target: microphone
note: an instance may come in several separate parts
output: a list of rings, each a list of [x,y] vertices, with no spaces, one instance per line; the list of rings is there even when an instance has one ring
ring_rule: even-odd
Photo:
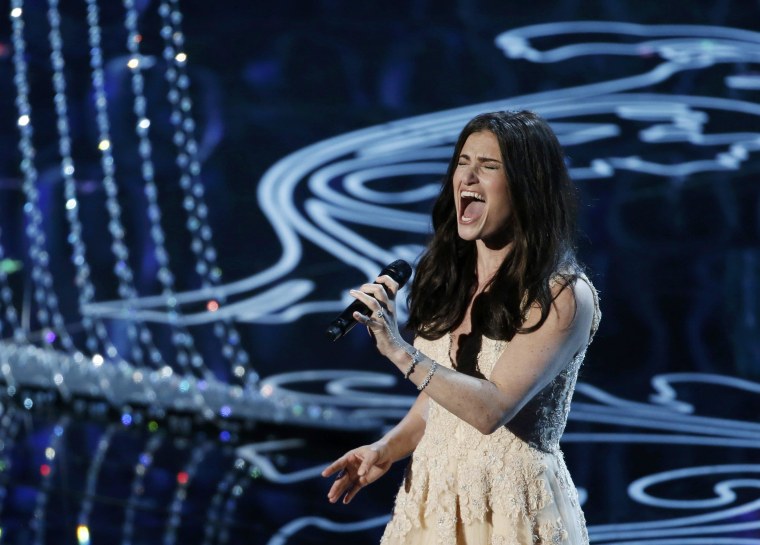
[[[355,300],[340,314],[331,322],[325,333],[329,340],[335,341],[342,337],[358,323],[353,317],[353,313],[357,311],[368,316],[371,313],[368,307],[361,301]],[[378,276],[387,275],[399,284],[399,288],[403,287],[410,277],[412,273],[412,268],[405,260],[396,260],[382,269]]]

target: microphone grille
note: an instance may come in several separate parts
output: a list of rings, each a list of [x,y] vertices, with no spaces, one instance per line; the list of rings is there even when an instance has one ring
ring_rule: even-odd
[[[380,275],[387,275],[389,276],[399,283],[399,288],[404,286],[411,276],[412,272],[412,268],[410,264],[404,260],[399,259],[389,264],[381,271]]]

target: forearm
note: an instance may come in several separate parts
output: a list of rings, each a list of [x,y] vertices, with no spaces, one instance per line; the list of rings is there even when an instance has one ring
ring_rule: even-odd
[[[389,458],[394,462],[402,459],[410,455],[416,448],[424,433],[426,425],[428,397],[425,393],[420,394],[415,402],[408,412],[400,422],[375,443],[388,449]]]
[[[516,410],[516,403],[506,399],[502,392],[490,381],[473,377],[436,364],[436,369],[424,389],[425,394],[447,410],[485,434],[491,433],[506,422]],[[408,379],[419,388],[426,381],[434,364],[433,360],[421,353],[419,359]],[[410,354],[415,349],[404,347],[388,356],[403,374],[408,373],[411,362]]]

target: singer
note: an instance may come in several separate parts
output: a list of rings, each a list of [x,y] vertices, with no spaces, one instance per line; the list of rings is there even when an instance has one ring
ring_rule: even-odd
[[[330,502],[349,503],[361,489],[382,477],[393,463],[412,454],[381,544],[581,545],[589,543],[583,513],[559,447],[579,369],[601,318],[597,294],[575,256],[575,188],[569,178],[559,142],[546,122],[530,111],[486,113],[475,117],[462,129],[432,214],[434,234],[418,265],[409,296],[410,317],[407,326],[416,336],[412,347],[400,336],[394,307],[398,284],[387,275],[351,293],[372,312],[367,316],[356,312],[353,317],[368,328],[378,348],[420,392],[415,402],[403,420],[377,442],[350,450],[324,470],[323,476],[337,475],[327,496]]]

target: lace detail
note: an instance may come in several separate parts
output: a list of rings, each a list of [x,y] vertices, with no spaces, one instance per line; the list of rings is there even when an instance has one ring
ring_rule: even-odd
[[[392,518],[383,536],[381,544],[423,543],[453,545],[464,542],[487,545],[583,545],[588,543],[585,521],[574,486],[559,448],[559,440],[565,428],[578,372],[586,352],[584,347],[557,377],[528,403],[514,419],[491,435],[484,435],[431,400],[425,433],[408,465],[403,484],[397,496]],[[496,362],[506,346],[506,342],[483,338],[477,366],[485,377],[489,377]],[[423,353],[449,368],[449,335],[433,341],[418,338],[414,345]],[[596,291],[584,275],[594,294],[595,308],[590,339],[595,334],[601,317]]]

